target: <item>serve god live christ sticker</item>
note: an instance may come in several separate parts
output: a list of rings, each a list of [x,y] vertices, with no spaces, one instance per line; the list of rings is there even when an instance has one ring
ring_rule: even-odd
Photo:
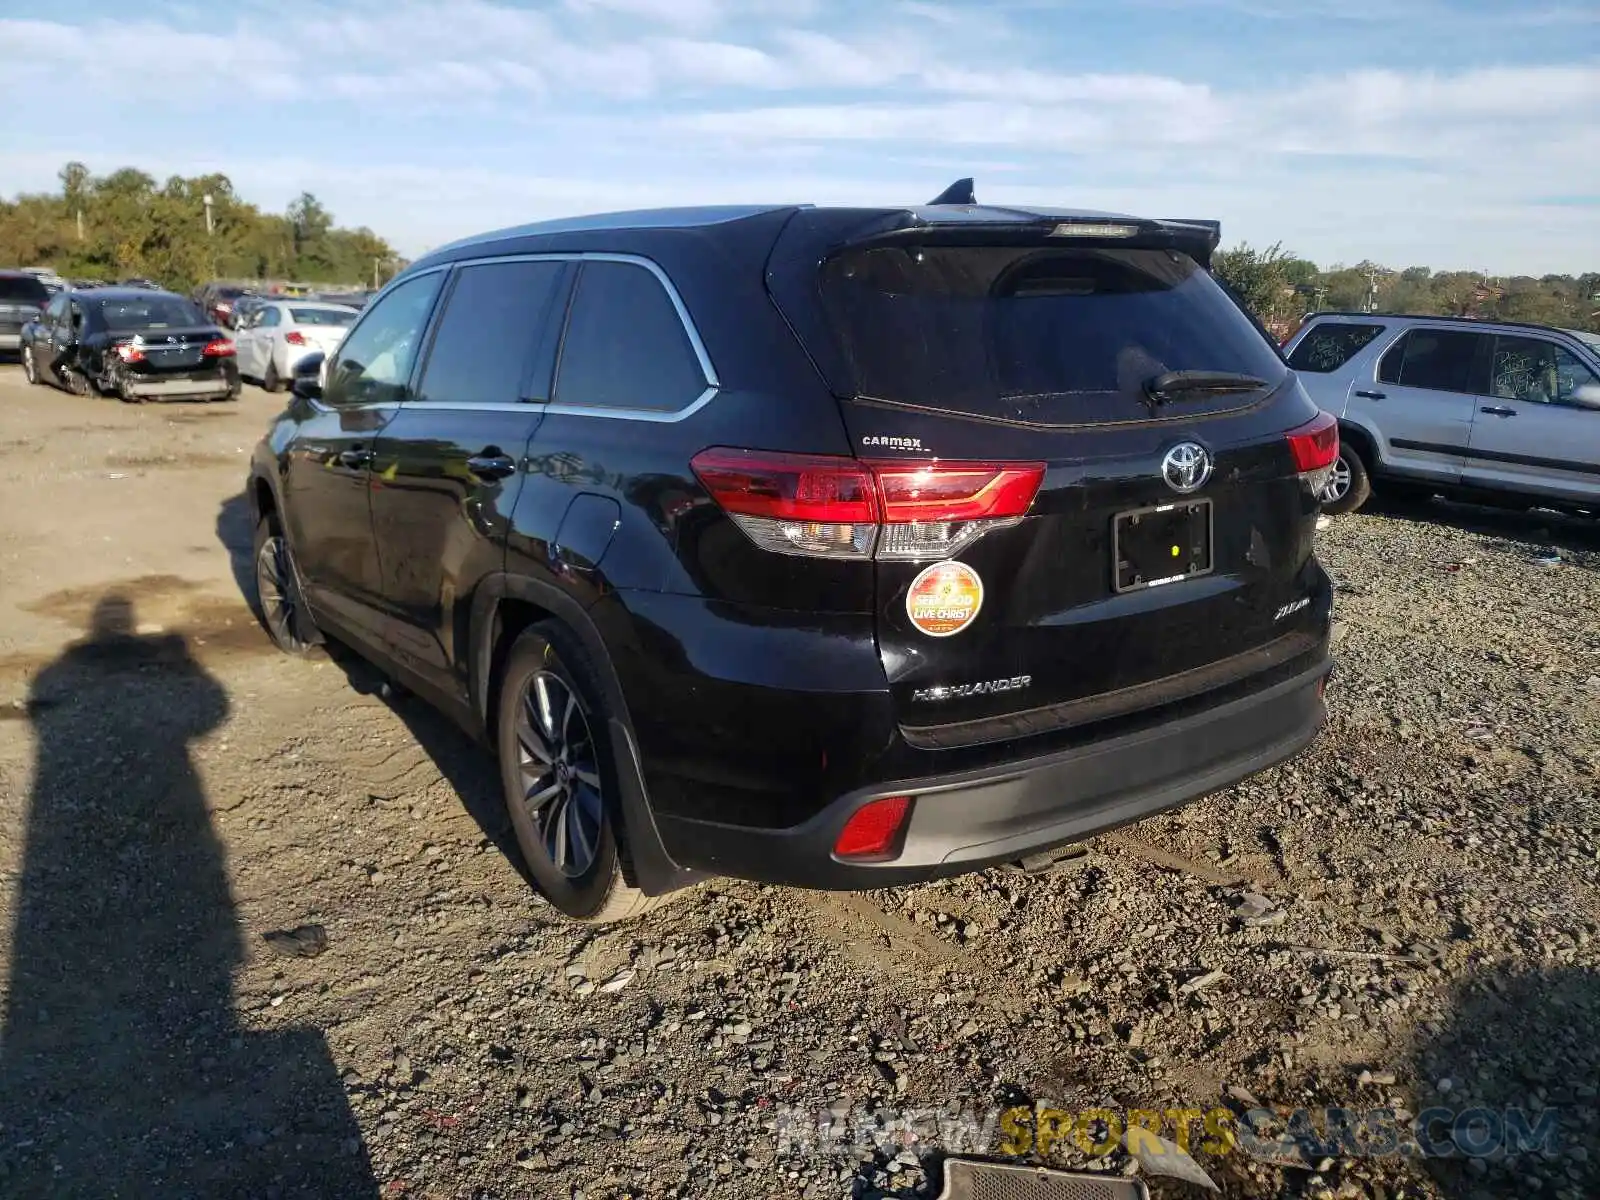
[[[912,582],[906,598],[907,617],[917,629],[930,637],[947,637],[959,632],[972,623],[982,606],[984,590],[981,579],[973,569],[964,563],[951,560],[934,564],[921,571]]]

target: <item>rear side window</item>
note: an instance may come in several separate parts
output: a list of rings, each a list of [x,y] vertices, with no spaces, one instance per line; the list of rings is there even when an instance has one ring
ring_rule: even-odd
[[[705,392],[708,382],[678,312],[660,281],[645,267],[630,263],[590,261],[583,265],[562,345],[554,401],[562,405],[673,412],[690,405]]]
[[[18,275],[14,276],[0,276],[0,302],[15,302],[30,303],[44,306],[50,301],[50,292],[41,282],[32,276]]]
[[[1291,367],[1300,372],[1329,373],[1342,366],[1374,340],[1383,329],[1382,325],[1323,322],[1312,326],[1296,346],[1288,360]]]
[[[1596,384],[1594,374],[1568,350],[1544,339],[1521,336],[1496,336],[1493,356],[1490,394],[1497,398],[1513,399],[1528,403],[1557,404],[1572,404],[1578,388]]]
[[[1269,389],[1283,380],[1286,368],[1278,353],[1210,275],[1189,258],[1169,250],[897,244],[849,249],[823,264],[821,286],[823,309],[848,366],[849,379],[835,381],[835,390],[857,397],[1046,425],[1136,421],[1152,416],[1145,384],[1166,372],[1207,371],[1253,376]],[[1259,391],[1188,398],[1182,412],[1192,415],[1237,408],[1261,397]]]
[[[1486,391],[1484,373],[1479,366],[1487,335],[1475,333],[1418,328],[1408,331],[1380,360],[1379,377],[1382,382],[1425,389],[1480,394]]]
[[[557,262],[539,261],[479,264],[460,269],[438,326],[418,395],[419,400],[460,404],[514,403],[528,396],[524,377],[540,341],[565,264]],[[543,387],[535,387],[536,399],[544,399]]]

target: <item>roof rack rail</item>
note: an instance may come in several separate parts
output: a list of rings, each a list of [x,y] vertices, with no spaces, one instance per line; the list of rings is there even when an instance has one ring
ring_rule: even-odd
[[[1561,333],[1570,335],[1578,331],[1559,326],[1487,317],[1382,311],[1369,313],[1356,310],[1340,310],[1328,309],[1305,314],[1303,321],[1325,316],[1340,317],[1399,319],[1455,323],[1477,326],[1488,325]]]

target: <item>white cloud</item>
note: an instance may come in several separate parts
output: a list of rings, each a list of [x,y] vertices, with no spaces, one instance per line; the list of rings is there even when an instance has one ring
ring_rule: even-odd
[[[9,133],[13,152],[0,160],[7,186],[49,186],[59,162],[79,156],[102,168],[133,161],[161,175],[133,132],[183,128],[198,96],[223,95],[260,104],[229,107],[225,141],[183,171],[224,168],[246,194],[275,205],[304,186],[326,197],[340,216],[392,233],[412,249],[488,226],[588,209],[760,199],[863,203],[922,201],[957,176],[981,169],[979,196],[1000,201],[1220,216],[1256,241],[1282,240],[1307,254],[1379,255],[1393,245],[1395,260],[1460,264],[1461,253],[1523,255],[1530,266],[1582,270],[1600,259],[1594,208],[1539,206],[1538,196],[1594,194],[1600,150],[1600,64],[1582,59],[1448,71],[1368,69],[1280,78],[1217,64],[1215,45],[1163,72],[1061,69],[1022,21],[927,0],[846,11],[846,0],[553,0],[537,11],[497,0],[284,0],[270,13],[224,8],[207,24],[158,19],[0,20],[0,72],[19,94],[45,94],[63,75],[78,81],[87,108],[62,141],[35,125]],[[1374,20],[1387,8],[1430,9],[1431,0],[1349,0]],[[305,144],[319,153],[292,160],[261,158],[263,144]],[[824,1],[849,20],[813,21]],[[1275,0],[1207,0],[1210,4],[1278,6]],[[134,146],[101,164],[93,150]]]

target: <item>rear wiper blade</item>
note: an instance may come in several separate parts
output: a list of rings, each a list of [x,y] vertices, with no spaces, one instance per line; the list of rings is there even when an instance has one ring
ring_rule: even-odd
[[[1242,373],[1196,370],[1166,372],[1145,381],[1144,388],[1152,403],[1158,405],[1172,401],[1209,395],[1246,393],[1266,389],[1269,381]]]

